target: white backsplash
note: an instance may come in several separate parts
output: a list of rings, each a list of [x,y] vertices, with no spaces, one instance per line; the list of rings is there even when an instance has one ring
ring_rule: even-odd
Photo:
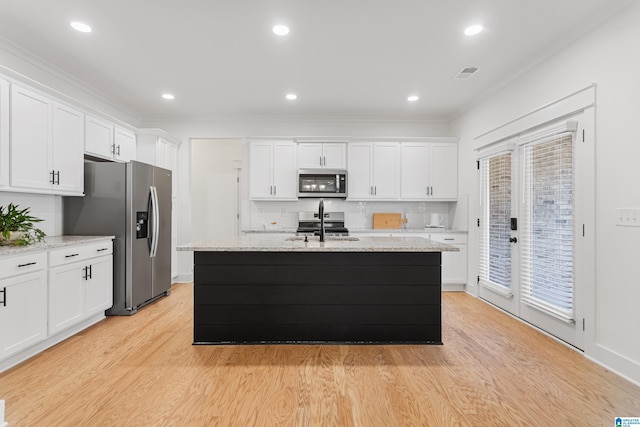
[[[8,204],[12,203],[21,209],[28,208],[31,215],[43,219],[43,221],[36,224],[36,227],[41,229],[49,236],[57,236],[62,235],[62,196],[34,194],[23,193],[5,192],[0,191],[0,206],[6,207]]]
[[[458,202],[363,202],[347,201],[336,199],[324,199],[325,211],[337,211],[345,213],[345,225],[349,230],[368,229],[372,228],[373,212],[388,213],[401,213],[407,220],[406,229],[421,229],[430,223],[431,213],[438,213],[443,215],[442,225],[446,228],[466,229],[467,221],[467,196],[461,196]],[[286,202],[264,201],[249,201],[243,211],[244,216],[243,228],[257,230],[288,230],[296,228],[298,219],[297,213],[303,211],[316,212],[318,208],[318,198]]]

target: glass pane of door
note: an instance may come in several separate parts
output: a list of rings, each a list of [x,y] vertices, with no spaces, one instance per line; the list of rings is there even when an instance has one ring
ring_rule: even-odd
[[[480,160],[481,184],[481,211],[479,220],[480,232],[479,296],[504,309],[515,314],[518,306],[514,303],[513,292],[513,266],[511,218],[514,217],[514,195],[512,153],[509,152]]]

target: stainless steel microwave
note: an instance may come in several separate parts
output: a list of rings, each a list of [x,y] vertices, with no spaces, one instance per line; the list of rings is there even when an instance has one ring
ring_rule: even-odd
[[[301,169],[298,173],[298,198],[347,198],[347,174],[346,170],[328,169]]]

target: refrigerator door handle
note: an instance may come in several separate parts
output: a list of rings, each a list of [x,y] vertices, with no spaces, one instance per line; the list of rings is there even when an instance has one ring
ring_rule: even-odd
[[[157,190],[155,186],[150,186],[151,196],[151,213],[153,221],[152,238],[150,252],[150,258],[156,257],[158,245],[159,221],[158,198],[157,194]]]

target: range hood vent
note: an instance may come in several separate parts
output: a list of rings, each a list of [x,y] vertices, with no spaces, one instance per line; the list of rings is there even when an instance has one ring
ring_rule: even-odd
[[[453,78],[456,79],[467,79],[469,78],[476,73],[479,69],[478,67],[466,67],[463,69]]]

